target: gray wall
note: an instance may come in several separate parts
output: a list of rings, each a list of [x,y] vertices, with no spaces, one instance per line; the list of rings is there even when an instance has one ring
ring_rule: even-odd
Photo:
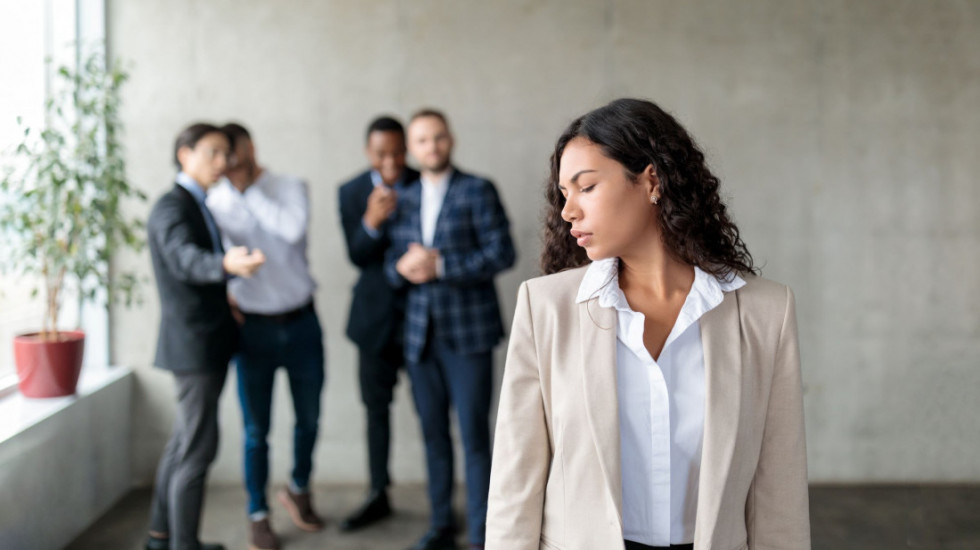
[[[420,106],[434,105],[448,112],[457,137],[457,164],[498,181],[521,253],[517,268],[498,279],[506,318],[510,319],[517,283],[536,274],[542,182],[552,141],[572,117],[619,95],[650,97],[673,111],[704,146],[747,242],[768,277],[790,284],[798,295],[811,475],[812,481],[980,480],[980,432],[975,394],[980,387],[980,228],[974,210],[980,202],[975,176],[980,170],[980,3],[965,1],[668,2],[664,1],[220,1],[110,1],[109,36],[114,53],[135,63],[125,103],[129,168],[133,181],[155,198],[171,183],[170,140],[192,119],[242,120],[253,129],[260,157],[269,167],[307,177],[312,185],[311,261],[320,286],[316,301],[328,335],[329,378],[317,465],[318,480],[357,481],[365,478],[362,410],[357,399],[354,347],[342,336],[354,272],[345,258],[336,207],[336,184],[364,166],[361,149],[364,124],[380,111],[406,116]],[[135,412],[134,477],[148,483],[173,417],[169,378],[150,369],[159,305],[151,287],[141,308],[113,311],[114,363],[134,365],[139,380]],[[418,430],[404,384],[398,397],[394,474],[398,481],[423,480]],[[238,482],[241,429],[231,379],[223,401],[223,444],[213,480]],[[275,410],[274,471],[280,480],[288,469],[290,412],[283,392]],[[149,273],[147,254],[120,262]]]

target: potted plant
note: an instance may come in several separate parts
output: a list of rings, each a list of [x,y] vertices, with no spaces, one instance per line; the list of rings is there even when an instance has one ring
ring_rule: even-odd
[[[77,68],[62,66],[55,72],[51,94],[45,99],[45,126],[38,132],[17,121],[24,133],[20,143],[6,157],[0,180],[0,242],[5,243],[0,254],[0,271],[37,280],[32,292],[35,296],[43,289],[44,309],[40,332],[15,336],[14,351],[20,391],[27,397],[52,397],[74,394],[82,362],[85,334],[80,330],[59,330],[58,320],[62,302],[68,292],[81,303],[103,292],[107,303],[122,299],[127,305],[134,300],[139,281],[134,274],[114,272],[111,268],[112,255],[124,246],[139,251],[142,247],[143,224],[138,220],[125,218],[122,208],[127,199],[146,201],[144,193],[128,185],[121,143],[120,90],[128,76],[118,62],[109,66],[100,48],[82,56]]]

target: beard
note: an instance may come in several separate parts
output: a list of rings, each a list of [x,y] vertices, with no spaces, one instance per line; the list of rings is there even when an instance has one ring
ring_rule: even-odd
[[[438,162],[421,166],[426,170],[435,173],[441,173],[448,169],[451,163],[449,156],[439,160]]]

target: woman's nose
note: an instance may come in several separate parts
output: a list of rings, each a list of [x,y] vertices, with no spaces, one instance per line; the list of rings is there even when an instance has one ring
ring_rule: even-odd
[[[578,218],[578,210],[571,198],[566,198],[565,204],[561,211],[561,216],[563,220],[569,223]]]

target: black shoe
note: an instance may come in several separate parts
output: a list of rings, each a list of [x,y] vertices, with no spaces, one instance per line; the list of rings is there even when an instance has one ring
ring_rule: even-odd
[[[370,525],[393,514],[390,506],[386,490],[375,490],[370,493],[366,501],[354,512],[340,523],[340,531],[345,532],[354,531]]]
[[[455,529],[449,528],[444,528],[438,529],[432,528],[415,544],[408,550],[457,550],[455,539]]]

